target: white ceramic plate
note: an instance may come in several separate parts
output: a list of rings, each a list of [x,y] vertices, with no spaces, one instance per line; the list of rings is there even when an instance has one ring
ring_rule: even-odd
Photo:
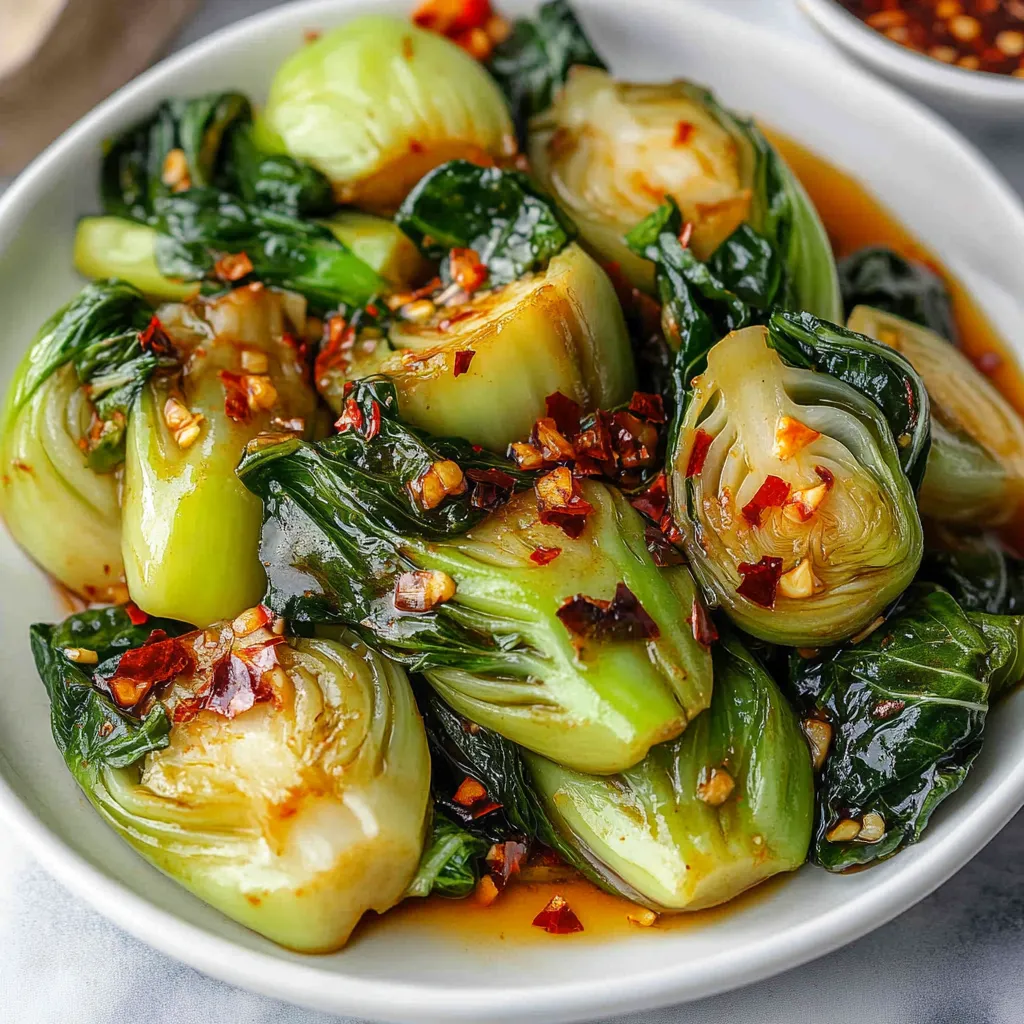
[[[523,943],[430,932],[407,922],[375,929],[338,955],[308,958],[281,950],[201,904],[140,859],[99,821],[67,772],[50,738],[47,699],[30,660],[27,638],[28,623],[63,615],[50,585],[5,536],[0,536],[0,622],[5,666],[0,723],[0,803],[5,817],[49,869],[71,889],[129,932],[174,957],[224,980],[298,1003],[363,1017],[409,1021],[548,1021],[593,1018],[707,995],[756,980],[826,953],[890,919],[926,895],[973,856],[1024,802],[1024,691],[1000,706],[967,784],[937,815],[925,841],[875,869],[843,878],[808,867],[761,899],[700,929],[648,930],[615,941],[561,937]],[[917,105],[823,52],[677,0],[576,0],[588,29],[619,75],[641,78],[691,77],[712,84],[727,103],[756,114],[859,177],[970,286],[1019,353],[1024,351],[1024,209],[989,165],[948,127]],[[100,141],[147,112],[164,96],[231,87],[262,97],[273,68],[302,42],[303,30],[337,24],[380,3],[316,0],[285,6],[216,34],[154,68],[94,111],[43,154],[0,200],[0,383],[3,387],[41,321],[80,287],[70,265],[75,218],[97,208],[96,180]],[[514,14],[528,5],[502,2]]]

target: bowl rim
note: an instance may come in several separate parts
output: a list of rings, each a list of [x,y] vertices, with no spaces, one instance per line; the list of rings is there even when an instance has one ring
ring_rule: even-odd
[[[485,984],[456,991],[428,984],[363,978],[340,970],[320,971],[315,957],[299,962],[235,944],[158,907],[104,873],[71,848],[20,799],[0,772],[0,816],[16,828],[28,849],[54,877],[93,908],[137,939],[192,967],[240,987],[307,1006],[380,1020],[438,1020],[479,1021],[498,1015],[504,1020],[528,1014],[536,1021],[593,1018],[696,999],[743,986],[822,956],[891,920],[933,891],[987,844],[1024,803],[1024,761],[1009,765],[983,800],[960,810],[943,843],[918,846],[918,856],[854,899],[738,954],[724,952],[700,962],[701,974],[684,963],[620,977],[592,977],[551,985],[501,987]],[[111,128],[148,89],[166,86],[169,94],[190,66],[211,61],[221,45],[278,28],[289,30],[357,6],[358,0],[299,0],[259,13],[223,28],[173,54],[125,85],[60,136],[20,174],[0,198],[0,248],[21,229],[19,210],[37,182],[60,169],[81,139],[109,122]],[[686,15],[721,32],[742,33],[815,69],[836,87],[854,89],[934,135],[941,134],[948,149],[967,163],[1015,221],[1024,246],[1024,205],[994,167],[962,136],[924,106],[854,66],[837,62],[813,43],[689,2]],[[633,0],[638,13],[664,17],[682,8],[671,0]],[[580,7],[617,9],[620,0],[578,0]]]
[[[863,22],[836,0],[797,0],[797,5],[819,30],[838,45],[852,51],[863,59],[893,75],[945,94],[949,99],[970,100],[1008,108],[1018,107],[1024,117],[1024,79],[1006,75],[977,71],[946,64],[925,54],[910,49],[888,38]]]

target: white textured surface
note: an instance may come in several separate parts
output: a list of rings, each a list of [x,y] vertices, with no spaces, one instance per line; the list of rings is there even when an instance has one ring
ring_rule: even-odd
[[[1019,853],[1024,843],[1024,816],[1019,816],[982,854],[922,904],[874,934],[818,962],[741,991],[683,1007],[619,1018],[619,1022],[726,1024],[757,1020],[767,1024],[828,1021],[840,1024],[880,1020],[892,1024],[1019,1024],[1024,1003],[1024,983],[1019,968],[1024,950],[1024,869]],[[52,882],[12,840],[0,846],[0,1019],[11,1024],[92,1024],[281,1022],[285,1024],[319,1024],[339,1020],[238,991],[181,966],[125,936]],[[1024,129],[985,130],[977,125],[961,125],[1024,192]],[[715,6],[816,39],[788,0],[705,0]],[[274,4],[265,0],[212,0],[179,40],[181,46],[219,27]]]

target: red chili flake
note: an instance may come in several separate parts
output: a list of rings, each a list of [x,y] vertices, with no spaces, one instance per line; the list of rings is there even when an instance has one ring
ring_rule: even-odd
[[[364,422],[362,412],[358,404],[354,398],[346,398],[344,404],[344,411],[337,421],[335,421],[334,426],[338,433],[342,433],[350,429],[361,430]]]
[[[470,349],[456,351],[455,355],[453,371],[453,375],[457,377],[467,372],[475,355],[475,351]]]
[[[326,343],[322,345],[314,363],[314,376],[317,383],[329,382],[330,372],[337,370],[345,371],[351,360],[351,353],[356,341],[356,328],[338,314],[329,318],[325,324],[326,334]]]
[[[675,145],[685,146],[695,131],[695,127],[692,123],[685,121],[680,121],[677,125],[674,141]]]
[[[660,529],[672,544],[679,544],[683,541],[682,531],[681,531],[670,513],[666,513],[661,519],[658,525]]]
[[[679,236],[679,241],[683,248],[688,248],[694,228],[694,224],[690,221],[685,221]]]
[[[881,720],[887,719],[897,714],[903,710],[905,706],[905,701],[898,699],[883,699],[874,705],[871,713],[874,718]]]
[[[582,410],[579,404],[561,392],[557,391],[545,397],[546,416],[554,421],[557,430],[566,438],[574,437],[580,430],[580,425]]]
[[[614,453],[612,442],[609,415],[603,411],[598,411],[595,415],[592,422],[578,433],[573,440],[573,446],[577,456],[577,462],[581,459],[590,459],[600,463],[614,463]]]
[[[656,523],[660,521],[665,514],[668,506],[667,480],[665,472],[661,472],[651,483],[645,491],[629,499],[633,507]]]
[[[225,414],[234,421],[243,423],[249,421],[251,413],[248,397],[248,389],[241,375],[222,369],[219,373],[219,377],[225,390]]]
[[[493,844],[488,851],[485,858],[489,872],[499,890],[503,889],[513,875],[518,874],[527,852],[527,847],[524,842],[513,840],[507,840],[503,842]]]
[[[583,926],[564,898],[560,895],[555,895],[538,915],[533,920],[533,925],[542,928],[550,934],[569,934],[584,931]]]
[[[561,554],[562,549],[557,547],[550,547],[538,546],[529,556],[531,561],[540,566],[547,565]]]
[[[749,524],[754,527],[760,527],[762,513],[765,509],[773,507],[780,507],[784,504],[790,493],[790,485],[777,476],[768,475],[753,497],[742,509],[742,514]]]
[[[194,669],[195,661],[192,652],[179,639],[163,638],[124,652],[113,675],[107,683],[118,704],[123,707],[132,707],[145,697],[153,687],[171,680]]]
[[[666,417],[663,400],[660,395],[641,392],[634,392],[629,405],[629,411],[653,423],[666,423]]]
[[[213,269],[216,277],[224,282],[235,282],[251,273],[254,268],[251,260],[245,252],[233,254],[226,254],[216,261]]]
[[[567,467],[558,467],[537,480],[535,486],[540,521],[544,524],[557,526],[571,538],[578,538],[585,528],[587,515],[593,512],[593,506],[583,498],[578,481]]]
[[[997,372],[1003,365],[1003,358],[999,353],[991,351],[987,351],[978,355],[974,361],[976,366],[980,372],[987,376],[990,376]]]
[[[904,378],[904,385],[907,405],[911,414],[906,428],[910,430],[914,428],[918,421],[918,413],[914,391],[910,378]]]
[[[129,601],[125,606],[125,611],[130,621],[134,625],[142,625],[148,621],[149,615],[143,611],[133,602]]]
[[[254,679],[249,666],[237,655],[232,653],[217,664],[214,670],[212,685],[206,703],[208,709],[230,719],[252,708],[256,701],[255,691],[259,682]]]
[[[620,411],[612,414],[612,443],[623,467],[629,470],[651,466],[657,456],[658,434],[656,427],[625,411]]]
[[[156,315],[153,315],[145,329],[140,333],[139,344],[144,349],[149,349],[157,353],[164,352],[172,348],[171,343],[161,322]]]
[[[562,432],[557,428],[556,421],[549,417],[541,417],[535,423],[531,437],[531,441],[540,451],[544,460],[549,463],[560,462],[570,462],[574,460],[575,452],[573,447]]]
[[[709,646],[719,639],[719,634],[712,620],[699,600],[695,598],[692,605],[691,614],[687,621],[691,624],[693,635],[696,641],[704,646]]]
[[[411,138],[408,144],[409,153],[416,155],[422,154],[425,150],[425,147],[423,143],[417,139]],[[405,39],[410,43],[409,50],[410,52],[406,54],[406,59],[411,59],[412,53],[411,40]]]
[[[426,0],[413,12],[412,19],[416,25],[449,37],[476,28],[483,27],[493,15],[490,0]]]
[[[372,400],[371,405],[369,421],[365,432],[365,436],[368,441],[377,436],[380,430],[381,421],[381,417],[379,405],[376,400]]]
[[[306,29],[303,33],[303,38],[305,43],[310,44],[316,42],[321,37],[322,33],[320,29]]]
[[[743,579],[736,592],[751,601],[763,607],[770,608],[774,606],[778,583],[782,573],[783,560],[778,557],[763,555],[757,564],[743,563],[738,564],[738,570]]]
[[[488,274],[487,267],[481,262],[478,254],[475,250],[466,248],[452,248],[449,253],[449,270],[452,278],[458,286],[471,295],[482,287],[486,281]]]
[[[684,560],[681,552],[657,525],[649,524],[645,530],[645,539],[648,550],[655,564],[660,567],[682,564]]]
[[[826,468],[819,466],[815,466],[814,470],[816,474],[825,484],[828,490],[831,490],[834,485],[834,475]]]
[[[516,480],[509,474],[497,469],[470,469],[465,472],[466,477],[474,484],[470,498],[470,503],[472,507],[488,510],[494,510],[507,502],[515,488]]]
[[[487,798],[486,788],[477,780],[469,776],[465,776],[451,799],[454,803],[467,808]]]
[[[619,582],[614,597],[610,602],[581,595],[566,599],[556,613],[558,617],[571,633],[583,639],[606,640],[610,641],[655,639],[660,636],[660,630],[625,583]]]
[[[471,817],[475,820],[502,808],[502,804],[491,801],[486,801],[474,806],[471,810]]]
[[[711,444],[713,440],[713,436],[699,427],[696,431],[687,466],[686,477],[689,478],[701,473]]]

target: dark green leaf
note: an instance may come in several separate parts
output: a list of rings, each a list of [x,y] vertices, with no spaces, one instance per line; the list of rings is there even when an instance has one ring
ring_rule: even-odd
[[[193,189],[155,199],[151,223],[161,232],[155,249],[159,270],[168,277],[215,282],[215,266],[222,253],[246,253],[253,265],[253,276],[261,281],[304,294],[318,312],[344,304],[362,306],[374,295],[387,289],[385,281],[341,243],[322,225],[244,203],[227,193],[212,189]]]
[[[433,894],[451,898],[463,898],[471,894],[480,876],[480,862],[488,850],[487,842],[456,824],[440,812],[435,812],[432,830],[424,849],[418,871],[406,892],[406,896],[424,897]]]
[[[819,784],[819,808],[813,859],[834,872],[887,857],[920,838],[934,808],[961,784],[980,746],[990,698],[990,682],[995,671],[1006,671],[1011,658],[1008,646],[999,650],[944,590],[921,587],[909,593],[897,613],[865,639],[822,661],[804,659],[794,653],[792,664],[795,688],[807,698],[812,698],[833,724],[833,741]],[[882,815],[886,832],[880,842],[829,842],[825,836],[841,818],[861,819],[869,811]]]
[[[490,799],[502,806],[496,831],[488,835],[496,841],[504,837],[508,829],[542,843],[560,855],[562,859],[599,885],[604,885],[602,879],[583,856],[562,837],[551,822],[532,786],[529,771],[517,746],[497,733],[476,725],[467,728],[468,723],[431,692],[420,703],[434,760],[448,765],[455,778],[471,777],[482,783]],[[480,824],[487,828],[485,817]]]
[[[923,476],[930,444],[930,403],[924,383],[907,359],[894,350],[866,336],[857,334],[808,314],[776,310],[769,319],[769,343],[790,365],[822,371],[846,383],[876,404],[884,414],[899,450],[901,466],[914,487],[918,486]]]
[[[406,614],[396,611],[392,598],[398,575],[414,567],[404,552],[406,537],[438,539],[465,532],[489,514],[472,503],[473,488],[425,511],[414,498],[408,485],[420,479],[435,462],[451,459],[465,471],[498,469],[524,487],[533,478],[519,472],[510,461],[475,448],[461,439],[434,438],[403,423],[398,417],[395,387],[382,378],[366,378],[355,383],[347,398],[361,425],[315,443],[292,440],[246,453],[238,470],[241,480],[265,504],[261,554],[268,576],[267,604],[290,620],[301,623],[348,623],[382,652],[417,669],[455,663],[469,670],[502,667],[505,650],[496,640],[460,623],[458,613],[446,603],[427,613]]]
[[[88,791],[98,769],[125,767],[134,763],[147,753],[167,746],[170,723],[163,705],[157,703],[143,720],[125,713],[107,696],[94,687],[89,673],[66,657],[63,652],[68,646],[97,651],[100,665],[114,666],[112,660],[128,649],[141,645],[155,629],[162,629],[170,635],[178,635],[191,627],[173,621],[151,618],[143,625],[133,625],[123,606],[91,610],[73,615],[57,626],[38,624],[31,627],[30,635],[33,657],[51,702],[51,726],[55,742],[74,776]]]
[[[488,271],[487,285],[493,287],[515,281],[529,271],[541,269],[575,237],[575,229],[553,201],[540,192],[523,173],[479,166],[465,161],[452,161],[436,168],[419,182],[401,206],[394,220],[429,259],[445,260],[451,248],[472,248]],[[442,277],[447,277],[447,266],[442,264]]]
[[[953,343],[957,341],[957,333],[948,291],[940,277],[923,264],[905,258],[885,247],[867,247],[848,256],[839,263],[840,286],[847,312],[857,305],[866,305],[892,313],[931,329]]]
[[[85,387],[100,422],[100,428],[91,434],[87,456],[90,466],[98,472],[107,472],[115,468],[124,458],[124,437],[129,409],[153,370],[162,365],[172,365],[174,360],[169,354],[142,347],[141,337],[154,311],[138,289],[122,281],[95,281],[85,287],[74,300],[47,321],[32,348],[30,369],[19,379],[16,391],[10,396],[8,408],[12,413],[23,406],[46,379],[62,365],[72,361],[79,381]]]
[[[945,529],[935,528],[928,532],[926,552],[921,572],[922,578],[939,584],[949,591],[966,612],[978,611],[1001,615],[1024,614],[1024,560],[1011,555],[995,533],[957,535]]]
[[[593,48],[569,4],[563,0],[551,0],[539,7],[535,19],[517,19],[509,37],[496,47],[488,66],[507,99],[521,140],[525,138],[526,124],[530,117],[547,109],[557,91],[564,85],[572,66],[581,65],[606,69],[606,65]]]

